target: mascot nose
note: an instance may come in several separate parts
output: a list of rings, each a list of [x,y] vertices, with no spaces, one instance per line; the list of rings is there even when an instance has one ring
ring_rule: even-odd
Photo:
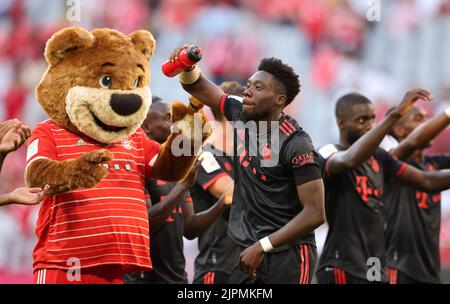
[[[112,108],[117,114],[125,116],[133,114],[137,112],[140,108],[142,104],[142,100],[140,96],[135,94],[112,94],[110,102],[110,104]]]

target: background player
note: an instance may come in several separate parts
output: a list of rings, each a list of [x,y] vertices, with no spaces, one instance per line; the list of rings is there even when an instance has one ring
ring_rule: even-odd
[[[192,200],[188,191],[196,179],[196,173],[200,163],[198,160],[186,178],[179,183],[170,183],[159,180],[151,179],[146,181],[146,189],[150,197],[149,215],[150,231],[150,251],[153,267],[153,271],[127,274],[125,278],[125,283],[152,283],[156,284],[173,283],[188,284],[185,268],[186,263],[183,251],[183,236],[193,239],[215,221],[227,207],[223,199],[218,201],[202,213],[195,214],[192,204]],[[172,119],[171,119],[170,106],[160,98],[153,97],[152,104],[146,119],[143,123],[142,128],[148,137],[160,143],[164,143],[171,132]]]
[[[203,160],[198,172],[197,180],[190,192],[193,200],[195,211],[199,212],[210,208],[218,198],[227,193],[227,199],[232,200],[232,196],[234,184],[233,177],[234,177],[232,156],[234,151],[233,140],[233,128],[227,120],[220,112],[212,111],[215,121],[220,124],[214,128],[211,136],[204,145],[202,154]],[[227,235],[229,212],[227,211],[222,214],[207,230],[198,237],[198,244],[199,252],[195,260],[195,264],[194,283],[207,284],[220,284],[229,283],[230,275],[236,264],[239,259],[239,248]],[[227,94],[242,96],[244,89],[242,85],[235,81],[233,82],[224,82],[219,87]]]
[[[388,279],[391,284],[422,283],[440,283],[440,266],[439,243],[441,216],[441,193],[427,193],[395,183],[387,184],[385,209],[386,213],[386,262],[388,269]],[[391,150],[391,154],[413,166],[424,171],[432,171],[450,168],[450,155],[424,155],[423,149],[430,145],[430,141],[450,124],[450,109],[426,121],[428,113],[422,108],[415,107],[395,124],[390,134],[400,144]]]
[[[358,283],[381,282],[386,280],[385,271],[383,196],[385,185],[395,179],[404,184],[429,191],[443,190],[450,186],[450,171],[432,172],[423,172],[395,159],[388,153],[377,146],[397,121],[411,109],[417,99],[431,100],[431,94],[424,90],[418,89],[406,93],[399,106],[373,128],[375,116],[372,104],[366,97],[356,93],[350,93],[339,98],[336,105],[336,117],[340,134],[340,145],[326,145],[319,150],[321,167],[326,189],[326,211],[329,230],[322,254],[319,261],[317,277],[319,283]],[[368,266],[369,258],[377,258],[379,267],[378,272],[373,278],[368,279]]]

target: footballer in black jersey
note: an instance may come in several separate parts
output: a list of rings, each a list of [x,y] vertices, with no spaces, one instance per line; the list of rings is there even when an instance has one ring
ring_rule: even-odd
[[[219,110],[231,121],[235,123],[235,146],[234,161],[235,185],[228,227],[228,234],[233,241],[241,247],[238,268],[232,273],[231,283],[310,283],[314,269],[316,250],[313,230],[324,222],[324,189],[318,166],[318,157],[311,140],[307,133],[301,129],[295,120],[284,113],[284,108],[292,102],[300,90],[300,81],[292,68],[275,58],[264,58],[256,71],[249,79],[242,98],[225,94],[221,89],[203,77],[197,67],[180,73],[180,80],[186,91],[215,110]],[[184,47],[179,47],[171,54],[170,59],[174,59]]]
[[[205,284],[214,284],[229,283],[229,278],[233,269],[238,261],[239,253],[239,248],[227,235],[229,215],[229,210],[227,210],[204,232],[198,236],[198,245],[199,253],[195,259],[194,268],[194,283]],[[218,199],[208,191],[216,182],[222,178],[229,177],[231,180],[234,176],[233,167],[233,162],[230,156],[224,155],[223,151],[218,150],[210,144],[206,144],[201,155],[202,163],[199,168],[196,182],[190,191],[193,199],[195,212],[201,212],[210,208]]]
[[[394,284],[417,283],[440,283],[440,262],[439,241],[441,217],[441,193],[429,193],[400,185],[396,183],[387,184],[386,195],[385,213],[386,227],[385,231],[386,245],[386,260],[389,283]],[[425,171],[432,171],[450,168],[450,155],[423,155],[423,148],[429,146],[430,141],[450,124],[450,115],[444,112],[430,119],[426,120],[428,113],[423,108],[414,107],[409,113],[395,124],[390,135],[400,143],[388,150],[395,156],[406,160],[408,164]]]
[[[422,171],[399,161],[378,146],[384,137],[398,120],[410,110],[418,99],[431,100],[431,94],[419,88],[406,93],[401,103],[374,128],[374,111],[371,101],[358,93],[350,93],[339,98],[336,107],[336,115],[340,133],[340,145],[328,145],[319,149],[321,167],[326,189],[326,211],[329,230],[319,263],[317,275],[319,283],[375,283],[386,282],[384,243],[384,218],[383,210],[385,203],[386,184],[396,182],[428,192],[439,191],[450,187],[450,172],[428,172]]]
[[[186,260],[183,252],[184,246],[183,238],[184,230],[184,223],[183,210],[186,204],[192,205],[192,200],[188,191],[185,191],[181,198],[163,224],[159,228],[153,227],[150,222],[150,252],[152,260],[153,270],[149,271],[129,274],[125,277],[125,283],[138,283],[161,284],[167,283],[174,284],[188,284],[187,273],[185,272]],[[165,201],[170,192],[174,189],[176,184],[158,180],[152,179],[146,181],[146,190],[153,206]]]

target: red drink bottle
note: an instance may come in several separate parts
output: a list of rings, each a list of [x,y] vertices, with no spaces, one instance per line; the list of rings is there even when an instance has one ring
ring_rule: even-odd
[[[165,75],[169,77],[172,77],[193,66],[201,59],[202,55],[201,51],[196,45],[191,45],[186,48],[184,48],[178,56],[178,60],[172,62],[168,59],[162,66],[162,70]]]

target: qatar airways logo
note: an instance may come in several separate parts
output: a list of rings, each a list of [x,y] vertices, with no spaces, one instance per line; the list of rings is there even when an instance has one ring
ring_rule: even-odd
[[[254,157],[260,159],[260,167],[272,167],[277,166],[279,162],[280,142],[280,127],[282,131],[284,126],[280,126],[279,121],[259,121],[261,122],[249,121],[245,122],[241,121],[229,122],[229,126],[224,128],[221,123],[216,121],[210,121],[203,126],[202,121],[202,115],[197,112],[194,116],[194,126],[191,132],[191,136],[187,136],[181,132],[182,128],[176,122],[172,127],[173,134],[179,133],[172,142],[171,147],[171,152],[175,157],[186,156],[194,156],[200,153],[202,145],[202,138],[213,130],[213,132],[233,141],[236,137],[236,147],[245,147],[245,156],[250,158]],[[215,156],[226,156],[239,157],[241,152],[231,149],[222,153],[218,152]]]
[[[314,163],[315,157],[314,153],[312,152],[308,152],[294,157],[292,160],[292,164],[295,166],[300,167],[306,164]]]

